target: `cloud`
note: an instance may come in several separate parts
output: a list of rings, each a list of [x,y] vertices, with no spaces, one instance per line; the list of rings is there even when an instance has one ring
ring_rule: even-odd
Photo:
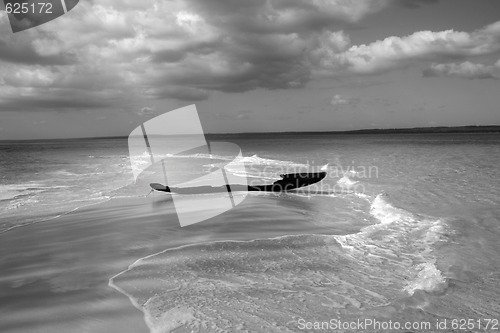
[[[379,11],[389,4],[390,0],[311,0],[307,1],[297,0],[240,1],[218,0],[207,0],[203,1],[187,0],[186,2],[192,10],[202,15],[212,26],[231,30],[235,34],[245,33],[258,34],[277,34],[300,33],[317,31],[344,23],[351,23],[356,22],[370,14]]]
[[[6,15],[0,16],[0,111],[12,106],[12,101],[16,98],[13,87],[30,87],[30,99],[44,99],[45,94],[54,90],[59,91],[63,106],[71,102],[61,96],[81,93],[97,104],[107,104],[110,99],[115,99],[122,105],[133,99],[174,99],[191,102],[207,99],[212,91],[241,92],[259,88],[268,89],[294,89],[302,87],[313,78],[313,68],[321,64],[321,59],[345,50],[350,44],[348,36],[339,28],[351,25],[389,5],[390,0],[313,0],[309,1],[279,0],[238,2],[223,0],[196,1],[192,0],[162,1],[101,0],[80,2],[78,9],[51,22],[19,34],[12,34]],[[82,103],[75,102],[74,108],[80,107]],[[18,93],[20,103],[25,97]],[[127,96],[127,100],[120,100],[119,96]]]
[[[448,30],[436,32],[428,31],[419,31],[407,36],[401,37],[392,36],[372,43],[352,46],[344,52],[332,55],[329,59],[323,58],[323,72],[328,70],[336,72],[342,70],[354,73],[369,74],[379,73],[408,66],[416,61],[444,59],[491,54],[500,51],[500,20],[483,28],[470,33]]]
[[[15,39],[10,31],[6,33],[4,27],[0,31],[0,60],[7,62],[21,64],[59,65],[68,65],[76,62],[75,55],[70,52],[53,52],[48,46],[44,46],[41,42],[36,44],[32,42],[24,35]]]
[[[348,96],[344,96],[337,94],[333,96],[330,102],[330,104],[336,106],[349,105],[353,105],[358,103],[360,99]]]
[[[151,107],[146,106],[144,107],[143,107],[139,110],[136,113],[141,116],[155,116],[156,114],[155,109]]]
[[[487,66],[482,64],[478,64],[467,61],[459,64],[455,63],[439,64],[432,64],[430,68],[424,70],[422,74],[426,77],[456,77],[470,79],[495,79],[493,72],[495,68],[494,66]]]
[[[500,59],[495,63],[495,67],[500,69]]]
[[[74,110],[116,107],[123,107],[131,103],[134,99],[134,90],[126,84],[125,78],[118,73],[114,68],[106,68],[78,65],[63,66],[21,65],[11,65],[0,62],[0,111],[8,111],[17,110],[21,111],[52,110]]]
[[[420,32],[404,37],[392,37],[366,45],[351,45],[351,40],[344,30],[357,24],[364,18],[398,2],[394,0],[269,0],[241,1],[219,0],[180,0],[170,1],[144,0],[140,2],[129,0],[80,1],[78,8],[51,22],[19,34],[12,34],[6,15],[0,15],[0,111],[10,109],[17,104],[36,109],[57,108],[68,110],[111,105],[134,112],[155,99],[172,99],[191,102],[206,100],[214,90],[231,93],[260,89],[297,89],[303,87],[310,81],[323,76],[370,74],[407,66],[413,61],[423,59],[441,62],[441,58],[491,53],[499,49],[500,22],[471,33],[450,31],[438,32]],[[405,0],[403,5],[412,7],[435,2],[431,0]],[[34,101],[45,101],[38,107]]]
[[[350,103],[350,100],[347,98],[340,95],[334,95],[331,101],[331,104],[334,105],[346,105]]]

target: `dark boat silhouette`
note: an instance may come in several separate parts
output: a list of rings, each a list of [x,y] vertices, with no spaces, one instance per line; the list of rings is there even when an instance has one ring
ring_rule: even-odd
[[[282,179],[278,180],[271,184],[265,185],[255,185],[227,184],[218,187],[208,186],[186,187],[171,187],[157,183],[150,183],[151,188],[158,191],[181,194],[192,194],[209,193],[243,191],[283,192],[311,185],[320,181],[326,177],[326,171],[320,171],[322,172],[302,173],[281,174]]]

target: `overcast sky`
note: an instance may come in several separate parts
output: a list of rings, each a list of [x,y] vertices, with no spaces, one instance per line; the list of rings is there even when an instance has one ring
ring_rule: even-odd
[[[68,14],[38,27],[13,34],[6,13],[0,11],[0,139],[107,136],[126,135],[143,122],[161,113],[196,103],[205,132],[315,131],[451,125],[500,124],[500,0],[140,0],[81,0]]]

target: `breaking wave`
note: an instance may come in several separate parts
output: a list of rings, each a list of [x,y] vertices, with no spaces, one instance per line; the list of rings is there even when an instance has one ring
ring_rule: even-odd
[[[433,247],[435,243],[445,239],[445,224],[442,220],[422,217],[400,208],[394,207],[388,200],[388,194],[379,194],[373,201],[370,208],[370,213],[379,223],[363,228],[358,234],[342,236],[334,236],[340,244],[354,256],[358,257],[367,255],[375,261],[382,261],[395,267],[395,272],[400,272],[400,279],[408,281],[403,288],[410,296],[418,289],[429,292],[440,291],[447,286],[446,279],[436,266],[436,258],[433,254]]]
[[[432,293],[444,290],[447,285],[446,278],[436,266],[436,259],[433,254],[433,247],[437,242],[445,240],[444,231],[446,227],[443,221],[419,216],[391,204],[386,194],[380,194],[372,201],[369,211],[374,223],[353,234],[345,235],[298,235],[248,241],[222,241],[183,246],[163,251],[138,260],[127,269],[111,278],[109,285],[129,297],[132,303],[144,313],[145,320],[152,333],[173,331],[177,329],[218,331],[231,330],[230,323],[241,322],[241,329],[252,331],[278,331],[277,324],[286,322],[292,332],[295,328],[289,318],[296,318],[296,311],[300,310],[303,318],[328,310],[332,317],[353,315],[368,311],[382,316],[386,307],[414,294],[418,290]]]

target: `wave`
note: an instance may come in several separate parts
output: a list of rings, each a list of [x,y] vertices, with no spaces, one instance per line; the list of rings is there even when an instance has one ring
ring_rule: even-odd
[[[342,188],[349,189],[353,187],[359,183],[358,181],[355,181],[351,179],[346,175],[345,174],[342,178],[337,181],[337,185],[338,185]]]
[[[14,184],[12,185],[0,186],[0,202],[14,202],[16,205],[21,206],[26,205],[28,199],[31,203],[36,202],[34,198],[35,198],[40,194],[57,190],[62,189],[70,188],[73,186],[66,186],[62,185],[54,186],[44,186],[40,184]],[[25,200],[26,202],[21,202],[21,200]]]
[[[250,331],[270,331],[258,326],[263,322],[268,322],[270,318],[263,318],[260,314],[292,317],[291,307],[299,307],[314,294],[321,293],[325,295],[325,300],[330,296],[325,289],[326,279],[323,272],[318,272],[314,265],[322,266],[331,279],[335,280],[334,270],[335,263],[331,261],[331,252],[327,236],[300,235],[298,236],[285,236],[269,239],[245,241],[220,241],[194,245],[187,245],[169,249],[137,260],[124,271],[110,278],[109,285],[129,298],[134,306],[143,312],[145,321],[151,332],[169,332],[182,327],[190,328],[201,327],[212,328],[208,331],[232,331],[230,322],[238,321],[245,324],[245,328]],[[310,261],[307,257],[307,251],[314,246],[321,254]],[[347,296],[342,302],[350,303]],[[299,259],[304,255],[304,261]],[[157,274],[162,275],[159,280]]]
[[[370,214],[376,218],[381,224],[388,224],[396,222],[401,221],[411,222],[414,218],[413,214],[409,212],[402,209],[396,208],[386,201],[386,198],[388,198],[388,194],[379,194],[374,200],[370,208]]]
[[[41,201],[35,198],[20,199],[20,196],[19,196],[15,198],[17,200],[14,200],[3,207],[2,206],[4,213],[9,211],[11,210],[15,210],[27,205],[32,205],[36,204],[40,202]]]
[[[403,290],[405,290],[409,295],[413,295],[417,290],[422,290],[428,292],[436,292],[443,291],[447,286],[447,281],[443,274],[440,270],[436,268],[435,263],[426,262],[415,266],[415,270],[417,270],[416,276],[405,286]]]
[[[368,255],[395,266],[400,273],[400,278],[409,281],[403,288],[410,296],[418,289],[429,292],[440,291],[447,287],[447,280],[435,265],[437,260],[433,253],[433,244],[445,239],[446,224],[441,219],[423,218],[403,209],[393,206],[388,200],[388,194],[379,194],[373,201],[370,208],[370,214],[376,219],[378,223],[364,228],[357,234],[342,236],[334,236],[341,245],[355,256],[364,256]]]
[[[297,235],[247,241],[219,241],[171,248],[139,259],[109,280],[109,285],[128,297],[134,306],[143,312],[145,320],[151,332],[169,332],[181,328],[210,327],[214,330],[232,330],[227,325],[236,321],[246,324],[244,328],[250,331],[277,331],[272,323],[283,322],[283,318],[293,318],[295,309],[301,309],[301,317],[311,317],[328,309],[333,317],[368,311],[382,316],[388,307],[403,309],[409,305],[400,299],[410,298],[418,290],[430,293],[440,292],[447,288],[447,279],[437,267],[433,251],[435,243],[444,239],[445,223],[441,220],[419,216],[391,204],[387,195],[381,194],[372,201],[369,212],[376,223],[361,229],[358,233],[347,235]]]
[[[85,174],[81,174],[73,172],[66,170],[62,169],[64,170],[58,170],[50,172],[51,175],[59,177],[70,177],[72,178],[85,176]]]
[[[100,198],[93,198],[92,200],[88,201],[81,205],[60,213],[47,217],[32,219],[30,221],[6,227],[5,229],[0,229],[0,234],[6,233],[12,230],[19,228],[27,227],[33,224],[54,220],[61,217],[69,214],[83,208],[99,204],[106,201],[108,201],[112,198],[106,197]]]
[[[69,187],[70,186],[45,186],[44,184],[36,183],[21,183],[19,184],[0,185],[0,201],[9,201],[15,199],[17,199],[28,196],[32,196],[38,193],[57,189]]]
[[[241,158],[239,161],[244,163],[246,166],[246,171],[242,173],[241,168],[233,168],[229,167],[224,163],[207,164],[205,167],[218,168],[224,167],[226,170],[237,176],[244,177],[254,178],[262,180],[267,180],[274,181],[282,178],[278,175],[281,173],[303,172],[304,170],[309,169],[309,165],[298,163],[291,161],[263,158],[259,157],[256,153],[254,155]],[[270,167],[270,169],[266,169],[254,168],[255,167]]]
[[[0,201],[5,201],[17,198],[21,195],[25,188],[21,185],[11,185],[7,186],[3,185],[4,186],[0,186]]]
[[[310,167],[306,164],[299,163],[291,161],[281,160],[262,158],[260,157],[256,154],[253,155],[249,157],[243,157],[242,160],[244,163],[252,165],[256,165],[279,166],[286,166],[292,168],[294,167],[299,168],[306,168]]]
[[[272,159],[264,158],[260,157],[256,154],[250,156],[242,157],[239,161],[250,167],[255,166],[263,166],[274,167],[278,169],[278,172],[299,172],[309,168],[309,165],[291,161]],[[158,156],[158,159],[173,158],[183,158],[204,159],[226,161],[233,161],[234,157],[230,156],[216,155],[212,154],[196,153],[197,154],[185,155],[180,155],[166,154]],[[132,169],[133,169],[139,172],[143,170],[146,166],[150,164],[150,156],[146,151],[141,155],[137,155],[132,158]],[[225,163],[212,163],[204,165],[206,167],[216,167],[220,168],[227,165]]]
[[[82,207],[88,204],[92,204],[108,200],[113,192],[112,188],[115,184],[117,187],[118,180],[111,180],[109,176],[104,182],[98,178],[90,178],[93,177],[100,177],[100,174],[90,173],[84,181],[48,178],[42,181],[4,185],[0,185],[0,214],[4,219],[5,223],[0,226],[0,231],[4,232],[12,227],[26,225],[57,216],[73,210],[78,207]],[[54,182],[58,185],[49,185]],[[52,173],[49,177],[53,177]]]
[[[239,161],[244,163],[248,165],[274,166],[281,166],[306,168],[310,167],[306,164],[297,163],[292,161],[282,160],[263,158],[260,157],[256,154],[250,156],[242,157]],[[217,156],[212,159],[229,160],[233,160],[233,158],[224,156]],[[214,165],[218,166],[224,164],[207,164],[210,165]],[[208,158],[211,156],[204,155]],[[194,155],[189,156],[194,157]],[[198,156],[194,158],[199,158]],[[201,154],[194,154],[199,155]]]
[[[356,172],[355,170],[347,168],[349,169],[343,173],[342,177],[338,180],[336,184],[341,188],[346,189],[352,189],[357,186],[356,185],[360,184],[360,182],[356,180],[355,179],[355,178],[360,176],[360,173]]]
[[[260,157],[256,154],[255,155],[242,157],[240,161],[246,164],[255,165],[281,166],[302,167],[308,167],[308,165],[294,162],[292,161],[281,160],[264,158]],[[163,157],[178,158],[188,158],[207,159],[211,159],[231,161],[235,158],[231,156],[198,153],[194,154],[188,155],[177,155],[167,154]],[[145,154],[144,157],[149,159],[149,155]]]

